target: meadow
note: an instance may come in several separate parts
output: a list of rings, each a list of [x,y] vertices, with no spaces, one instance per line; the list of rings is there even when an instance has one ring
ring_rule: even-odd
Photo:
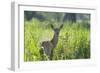
[[[90,26],[86,25],[88,24],[84,22],[80,23],[74,22],[72,23],[67,21],[67,22],[62,23],[64,24],[64,25],[60,32],[59,37],[58,43],[56,48],[53,51],[52,61],[53,60],[62,60],[79,59],[86,59],[90,58]],[[45,61],[49,60],[46,54],[43,54],[43,51],[41,51],[41,45],[42,41],[49,40],[51,40],[53,37],[54,33],[49,24],[47,23],[49,23],[46,19],[45,21],[41,21],[38,19],[33,17],[30,21],[26,20],[24,22],[24,60],[25,62],[30,61]],[[56,23],[57,25],[57,22]]]

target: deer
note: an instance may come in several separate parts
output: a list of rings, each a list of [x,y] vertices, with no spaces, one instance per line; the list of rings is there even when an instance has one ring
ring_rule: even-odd
[[[59,28],[55,28],[51,23],[50,25],[51,27],[54,32],[53,38],[49,41],[43,41],[41,45],[42,47],[43,52],[47,55],[49,60],[52,60],[53,52],[54,48],[56,48],[59,38],[59,34],[61,29],[62,29],[63,25],[62,23]]]

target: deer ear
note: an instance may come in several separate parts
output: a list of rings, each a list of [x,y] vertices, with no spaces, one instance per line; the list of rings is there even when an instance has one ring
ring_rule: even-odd
[[[50,25],[53,30],[54,28],[54,27],[51,23]]]
[[[63,26],[63,23],[60,27],[61,30]]]

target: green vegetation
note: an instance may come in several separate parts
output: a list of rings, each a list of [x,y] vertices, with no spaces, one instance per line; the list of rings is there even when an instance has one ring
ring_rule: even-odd
[[[85,59],[90,58],[90,27],[86,25],[88,24],[86,23],[79,23],[77,22],[71,23],[67,21],[68,22],[63,22],[64,26],[61,30],[59,36],[59,40],[57,46],[53,51],[53,55],[52,59],[55,60],[59,60],[76,59]],[[24,25],[24,61],[41,61],[48,60],[48,57],[44,54],[41,53],[44,51],[41,51],[41,44],[43,41],[47,41],[52,39],[54,34],[54,33],[49,24],[48,20],[42,21],[41,21],[38,19],[33,17],[31,20],[26,20],[25,18]],[[55,22],[57,24],[59,23]],[[56,25],[58,26],[60,25]]]

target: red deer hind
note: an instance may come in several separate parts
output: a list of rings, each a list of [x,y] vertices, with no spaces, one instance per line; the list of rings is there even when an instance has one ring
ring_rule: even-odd
[[[47,56],[48,56],[49,60],[52,60],[53,50],[55,48],[56,48],[58,42],[59,36],[60,31],[63,26],[63,24],[58,28],[54,28],[54,27],[51,23],[51,28],[53,29],[54,33],[54,35],[51,41],[46,41],[42,42],[41,47],[42,45],[42,49]]]

